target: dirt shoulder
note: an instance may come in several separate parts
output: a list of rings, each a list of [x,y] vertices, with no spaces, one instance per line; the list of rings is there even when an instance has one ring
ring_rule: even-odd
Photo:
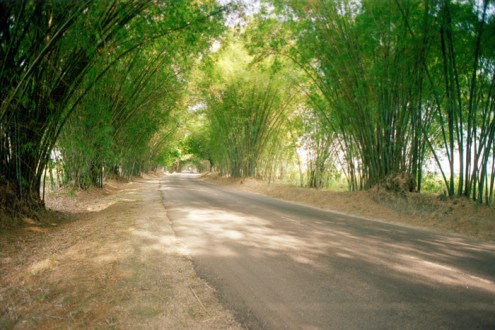
[[[101,328],[136,329],[240,329],[233,316],[218,302],[213,289],[196,275],[190,260],[176,239],[162,203],[158,177],[148,177],[138,181],[126,183],[111,182],[106,185],[105,191],[72,193],[61,192],[50,197],[47,202],[48,207],[61,211],[41,225],[33,221],[25,228],[0,233],[0,329],[90,329]]]
[[[414,193],[409,193],[400,195],[379,191],[355,192],[336,192],[295,187],[281,184],[269,183],[252,179],[235,179],[220,177],[215,174],[209,174],[202,177],[206,181],[246,191],[254,192],[281,199],[370,219],[432,229],[439,231],[459,234],[481,240],[495,241],[495,207],[481,206],[466,199],[442,200],[436,196]]]

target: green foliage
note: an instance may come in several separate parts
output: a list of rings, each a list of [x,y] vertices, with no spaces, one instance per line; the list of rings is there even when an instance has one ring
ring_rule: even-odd
[[[423,185],[423,190],[424,192],[439,195],[443,193],[445,188],[443,180],[441,176],[433,173],[428,173],[428,174],[424,176]]]
[[[0,57],[2,61],[0,72],[1,99],[0,118],[0,185],[13,186],[20,203],[32,207],[42,207],[40,192],[41,179],[50,157],[50,153],[71,111],[70,100],[79,90],[80,83],[91,69],[105,46],[113,40],[117,31],[134,18],[149,5],[145,2],[107,2],[103,3],[79,2],[74,3],[53,1],[41,2],[32,1],[14,2],[5,1],[0,3],[2,14],[0,18]]]
[[[207,49],[211,38],[222,31],[221,15],[225,8],[218,7],[215,1],[178,1],[156,2],[135,0],[131,1],[64,2],[56,1],[0,1],[0,55],[2,62],[0,68],[0,186],[14,186],[18,200],[30,207],[42,207],[40,192],[41,179],[50,159],[50,151],[58,144],[65,157],[66,174],[82,186],[92,183],[101,186],[104,166],[106,170],[120,168],[123,172],[135,174],[154,166],[164,144],[160,136],[161,126],[167,124],[167,116],[179,96],[178,90],[183,86],[183,75],[191,66],[197,54]]]
[[[206,78],[203,83],[204,96],[207,107],[206,113],[209,125],[209,148],[213,162],[221,172],[235,177],[258,176],[263,176],[259,164],[264,161],[265,172],[273,171],[273,166],[278,160],[279,152],[283,150],[283,142],[281,138],[288,118],[288,113],[297,90],[293,90],[295,83],[286,78],[293,73],[272,58],[267,58],[261,61],[254,61],[240,42],[230,40],[224,42],[224,48],[212,58],[212,62],[204,68]]]
[[[492,2],[410,0],[406,1],[328,1],[318,0],[310,1],[274,0],[275,10],[269,19],[260,23],[261,29],[253,35],[253,44],[258,54],[274,52],[289,58],[306,72],[311,82],[319,91],[310,90],[310,108],[328,124],[323,130],[341,146],[341,153],[347,165],[346,171],[352,189],[384,184],[398,175],[412,176],[419,190],[423,184],[423,167],[428,153],[436,159],[449,195],[459,194],[490,203],[493,197],[494,173],[487,169],[492,167],[494,130],[493,103],[494,52],[491,46],[495,43],[493,6]],[[439,157],[440,148],[447,154],[448,169]],[[318,94],[324,97],[324,103],[313,101]],[[456,176],[455,167],[460,168],[460,173]]]
[[[66,178],[82,187],[101,186],[106,172],[130,177],[164,164],[179,171],[184,164],[200,168],[205,160],[222,172],[237,177],[252,176],[273,179],[298,175],[301,185],[323,188],[340,181],[342,171],[351,190],[387,185],[398,178],[412,178],[417,189],[438,190],[436,179],[424,176],[424,165],[428,157],[434,158],[441,173],[445,190],[449,196],[462,195],[489,204],[493,202],[495,182],[495,118],[493,114],[495,74],[495,20],[493,1],[408,0],[312,1],[274,0],[255,17],[243,16],[243,24],[226,34],[221,19],[228,7],[219,7],[215,0],[66,2],[54,1],[0,1],[0,190],[14,191],[19,202],[30,207],[42,207],[41,184],[45,169],[59,168],[49,157],[53,150],[61,151]],[[221,45],[220,51],[209,54],[213,40]]]

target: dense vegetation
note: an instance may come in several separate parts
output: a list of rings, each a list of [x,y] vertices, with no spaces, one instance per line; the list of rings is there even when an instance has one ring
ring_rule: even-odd
[[[352,189],[370,188],[401,175],[411,190],[421,190],[426,158],[433,157],[444,180],[446,194],[464,196],[489,203],[493,201],[494,169],[495,102],[494,50],[495,34],[494,5],[489,1],[334,1],[276,1],[279,16],[266,21],[270,32],[265,38],[279,53],[292,59],[307,73],[317,91],[311,91],[310,101],[316,99],[312,107],[329,127],[322,132],[338,142]],[[286,24],[276,28],[281,16]]]
[[[135,174],[159,159],[166,135],[163,125],[167,122],[188,69],[200,52],[208,47],[210,39],[224,29],[219,18],[223,10],[212,1],[175,1],[161,2],[140,0],[136,1],[0,1],[0,49],[2,61],[0,72],[1,97],[0,120],[0,177],[1,205],[14,213],[25,208],[35,209],[43,206],[41,188],[46,169],[53,169],[52,160],[58,160],[57,166],[63,166],[64,181],[73,180],[82,187],[92,184],[101,186],[103,169],[121,174]]]
[[[420,191],[425,184],[425,174],[439,172],[446,196],[464,196],[485,204],[493,204],[495,179],[495,4],[492,0],[310,0],[306,1],[284,0],[261,1],[259,6],[244,8],[208,0],[154,1],[0,1],[0,59],[0,209],[13,214],[43,207],[43,183],[101,187],[105,176],[132,176],[163,165],[178,171],[182,165],[204,167],[205,162],[222,173],[236,177],[252,176],[269,180],[280,179],[311,187],[329,187],[333,180],[345,181],[350,191],[382,186],[390,190]]]

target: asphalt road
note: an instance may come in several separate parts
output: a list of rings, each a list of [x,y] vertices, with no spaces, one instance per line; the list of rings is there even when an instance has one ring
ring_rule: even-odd
[[[198,274],[215,287],[222,302],[236,313],[237,319],[249,329],[495,329],[495,244],[470,240],[457,236],[351,217],[210,184],[197,179],[194,175],[168,175],[161,183],[162,196],[177,236],[191,256]]]

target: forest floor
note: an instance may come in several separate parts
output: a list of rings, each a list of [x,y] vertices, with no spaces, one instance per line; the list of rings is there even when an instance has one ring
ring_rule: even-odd
[[[241,329],[232,314],[220,304],[212,288],[196,275],[191,260],[176,238],[163,206],[159,183],[161,175],[152,175],[129,182],[107,181],[103,190],[76,191],[62,190],[47,195],[47,206],[52,210],[39,222],[26,218],[24,227],[0,231],[0,329],[93,329],[97,328],[142,329],[186,328],[191,329]],[[495,208],[482,207],[465,200],[440,201],[437,197],[418,194],[396,195],[378,191],[351,193],[320,191],[266,183],[250,179],[241,181],[207,174],[203,179],[218,184],[363,217],[456,233],[482,240],[495,240]]]

